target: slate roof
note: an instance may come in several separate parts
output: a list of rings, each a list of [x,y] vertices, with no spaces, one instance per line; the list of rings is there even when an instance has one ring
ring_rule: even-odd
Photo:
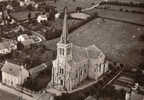
[[[2,71],[15,76],[19,76],[21,72],[21,66],[7,61],[6,60],[1,70]]]
[[[84,47],[80,47],[76,45],[73,44],[72,47],[72,60],[68,62],[71,66],[72,65],[80,62],[85,60],[92,59],[97,59],[100,54],[103,53],[99,48],[94,45],[91,45],[85,48]]]
[[[88,55],[89,58],[94,58],[95,59],[101,54],[99,53],[103,53],[99,48],[94,45],[91,45],[86,48]]]
[[[74,61],[75,62],[79,62],[87,59],[87,53],[85,49],[85,48],[77,46],[73,44],[72,47],[72,58]]]

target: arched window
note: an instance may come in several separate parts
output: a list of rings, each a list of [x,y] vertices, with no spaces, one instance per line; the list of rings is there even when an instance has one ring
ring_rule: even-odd
[[[70,50],[72,49],[68,48],[67,49],[67,55],[71,54],[70,53]]]
[[[64,69],[62,68],[60,68],[60,73],[63,74],[64,73]]]
[[[78,73],[76,71],[76,78],[78,78]]]
[[[13,85],[13,81],[11,81],[11,85]]]
[[[82,76],[83,71],[81,69],[80,74]]]
[[[105,63],[103,67],[103,72],[105,72]]]
[[[84,70],[85,74],[87,71],[86,67]]]
[[[99,66],[99,72],[101,72],[101,63]]]
[[[64,55],[64,49],[62,48],[60,48],[60,55]]]
[[[63,80],[60,80],[60,84],[63,85]]]

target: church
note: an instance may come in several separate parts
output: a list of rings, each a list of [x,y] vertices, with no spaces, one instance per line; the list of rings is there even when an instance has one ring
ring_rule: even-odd
[[[81,47],[74,44],[68,40],[68,26],[67,19],[68,15],[67,12],[67,8],[65,8],[64,11],[64,16],[63,27],[61,36],[60,40],[57,44],[57,55],[56,59],[51,63],[53,63],[52,72],[51,82],[50,83],[52,87],[58,90],[63,91],[70,91],[77,88],[80,84],[81,82],[86,80],[87,79],[92,79],[96,81],[99,77],[107,71],[108,71],[108,62],[104,54],[99,48],[94,45],[91,45],[87,47]]]

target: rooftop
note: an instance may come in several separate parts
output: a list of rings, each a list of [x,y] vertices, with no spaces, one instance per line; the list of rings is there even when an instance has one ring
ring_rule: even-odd
[[[40,46],[38,47],[34,47],[30,48],[26,49],[28,48],[21,50],[13,51],[10,57],[9,59],[8,57],[8,60],[16,64],[26,65],[26,68],[29,69],[37,66],[43,63],[50,62],[53,58],[54,60],[54,52],[51,50],[47,48],[42,47],[44,46]]]
[[[22,69],[21,68],[22,66],[15,64],[14,64],[10,62],[6,61],[1,70],[2,70],[2,71],[15,76],[19,76],[20,72],[21,74]]]
[[[1,42],[0,43],[0,50],[4,49],[12,47],[11,46],[12,40],[5,40]]]

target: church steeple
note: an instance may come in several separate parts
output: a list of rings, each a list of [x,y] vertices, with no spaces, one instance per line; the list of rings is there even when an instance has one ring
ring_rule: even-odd
[[[60,40],[57,44],[57,57],[60,58],[58,59],[62,61],[64,59],[71,60],[72,58],[72,43],[68,41],[68,25],[67,20],[68,16],[67,11],[67,7],[65,7],[64,10],[64,17],[63,24],[63,28]]]
[[[62,31],[61,38],[60,42],[66,44],[68,43],[68,28],[67,17],[68,19],[67,11],[67,7],[65,7],[64,10],[64,14],[63,27]]]

